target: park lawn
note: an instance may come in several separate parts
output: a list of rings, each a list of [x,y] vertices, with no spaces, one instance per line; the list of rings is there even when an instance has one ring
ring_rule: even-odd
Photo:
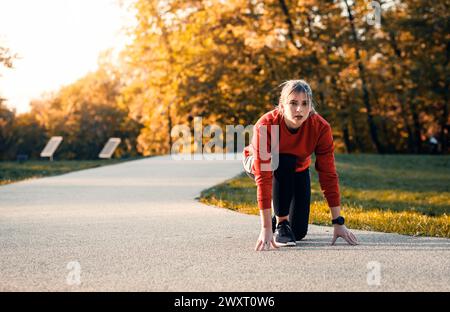
[[[392,232],[409,235],[420,236],[450,237],[450,156],[420,155],[378,155],[360,154],[356,155],[336,154],[336,163],[340,184],[342,214],[345,218],[348,228],[386,232]],[[256,187],[254,182],[243,173],[236,177],[202,192],[200,198],[201,202],[249,214],[259,214],[256,199]],[[310,167],[312,179],[311,184],[312,190],[310,223],[321,225],[331,225],[331,216],[319,186],[317,173],[314,168],[314,156]]]
[[[32,160],[21,163],[14,161],[0,161],[0,185],[8,184],[23,180],[51,176],[58,175],[74,171],[97,167],[119,163],[125,161],[120,159],[104,159],[100,160],[72,160],[62,161],[56,160],[52,162],[45,160]]]

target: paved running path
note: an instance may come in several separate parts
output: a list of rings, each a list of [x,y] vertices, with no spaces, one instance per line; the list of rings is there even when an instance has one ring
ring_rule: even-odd
[[[307,237],[296,247],[267,252],[252,251],[259,232],[259,217],[241,214],[224,209],[206,206],[194,200],[202,190],[241,173],[240,161],[174,161],[168,156],[163,156],[81,171],[59,176],[27,181],[0,187],[0,291],[7,291],[204,291],[450,291],[450,239],[422,238],[362,231],[355,231],[362,245],[351,247],[339,239],[337,246],[330,246],[332,228],[311,225]],[[81,270],[80,285],[68,285],[66,280],[71,270],[66,267],[71,261],[78,261]],[[368,285],[367,277],[371,260],[380,263],[380,285]]]

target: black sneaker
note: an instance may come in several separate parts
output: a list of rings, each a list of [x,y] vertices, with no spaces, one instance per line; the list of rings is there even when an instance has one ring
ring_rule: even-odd
[[[289,220],[285,220],[277,225],[275,233],[275,243],[279,246],[296,246],[296,240],[293,232],[289,224]]]

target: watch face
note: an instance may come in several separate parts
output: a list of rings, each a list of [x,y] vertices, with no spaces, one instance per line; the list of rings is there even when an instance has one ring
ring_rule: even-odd
[[[333,225],[334,224],[343,225],[345,221],[345,219],[341,216],[337,217],[336,219],[332,220]]]

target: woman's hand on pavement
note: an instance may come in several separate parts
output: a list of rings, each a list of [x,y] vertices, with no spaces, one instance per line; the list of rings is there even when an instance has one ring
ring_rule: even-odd
[[[356,236],[351,232],[347,229],[345,225],[334,225],[334,233],[331,245],[334,245],[338,237],[342,237],[345,240],[351,245],[357,245],[358,243]]]
[[[260,234],[255,247],[255,251],[257,251],[270,250],[272,246],[275,250],[279,248],[276,244],[274,240],[272,229],[273,228],[266,228],[262,227],[261,230]]]

